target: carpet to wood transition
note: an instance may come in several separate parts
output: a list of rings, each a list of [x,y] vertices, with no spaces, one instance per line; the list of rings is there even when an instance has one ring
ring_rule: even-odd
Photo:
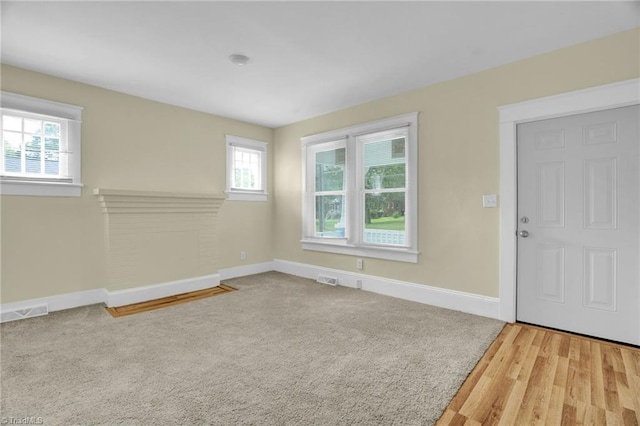
[[[219,286],[192,292],[184,293],[144,302],[117,307],[107,307],[106,310],[115,318],[149,311],[185,303],[197,300],[220,295],[237,290],[221,283]]]

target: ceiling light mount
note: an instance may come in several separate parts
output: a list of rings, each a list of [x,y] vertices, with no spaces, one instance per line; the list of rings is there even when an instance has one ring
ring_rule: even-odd
[[[229,56],[229,60],[234,64],[238,66],[244,66],[250,61],[249,57],[243,54],[239,54],[237,53]]]

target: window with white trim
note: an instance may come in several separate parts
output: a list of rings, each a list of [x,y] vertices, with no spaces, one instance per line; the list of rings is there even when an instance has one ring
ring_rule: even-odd
[[[302,138],[304,165],[303,235],[302,242],[303,249],[411,262],[418,262],[417,202],[417,112]]]
[[[82,186],[80,178],[81,117],[82,111],[81,107],[30,97],[8,92],[1,92],[0,131],[2,135],[2,157],[0,161],[0,193],[4,195],[66,196],[80,196]]]
[[[260,141],[229,135],[226,136],[227,156],[227,196],[229,200],[260,201],[267,201],[267,143]]]

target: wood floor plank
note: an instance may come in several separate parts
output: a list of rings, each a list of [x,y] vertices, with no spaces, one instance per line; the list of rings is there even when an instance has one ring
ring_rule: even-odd
[[[464,403],[459,411],[463,415],[469,418],[469,414],[474,412],[481,405],[481,401],[486,393],[492,381],[491,377],[482,374],[475,386],[472,390]]]
[[[541,425],[545,424],[547,415],[551,402],[551,395],[557,367],[558,356],[539,356],[538,359],[541,360],[541,364],[539,368],[534,367],[534,371],[536,380],[530,380],[529,386],[537,386],[539,389],[539,395],[533,407],[532,418],[532,424],[536,424]],[[540,371],[538,374],[538,368]]]
[[[591,356],[590,345],[589,341],[581,340],[580,345],[580,357],[576,385],[577,394],[576,395],[578,400],[588,405],[591,403]]]
[[[484,425],[489,424],[497,424],[505,400],[513,385],[514,381],[504,376],[492,379],[483,396],[479,401],[473,411],[466,416],[473,419]]]
[[[570,359],[574,360],[579,361],[580,353],[580,339],[575,337],[570,337],[569,356]]]
[[[561,424],[562,420],[563,412],[563,405],[564,393],[565,391],[563,386],[558,386],[554,384],[552,388],[549,404],[546,417],[543,422],[548,425],[557,425]],[[568,363],[568,359],[564,358]]]
[[[502,426],[509,426],[517,424],[517,415],[528,384],[525,382],[516,380],[506,399],[505,406],[498,424]]]
[[[517,354],[512,365],[507,374],[510,378],[514,379],[518,379],[521,370],[524,363],[530,347],[531,346],[536,334],[536,331],[528,328],[523,328],[520,333],[519,338],[522,334],[522,339],[513,342],[518,345],[517,350]]]
[[[602,365],[601,347],[596,343],[590,342],[591,352],[591,404],[602,409],[606,409],[604,390],[604,385]]]
[[[455,412],[458,412],[467,399],[472,390],[474,389],[480,377],[482,377],[485,370],[488,364],[484,362],[480,362],[472,372],[467,379],[449,405],[449,409]]]
[[[569,358],[565,357],[558,357],[556,371],[553,384],[559,387],[564,390],[567,386],[567,382],[569,363]],[[562,397],[564,400],[564,392]]]
[[[622,412],[623,422],[624,426],[638,426],[639,421],[638,417],[634,411],[630,409],[626,408],[624,408]]]
[[[216,287],[170,296],[163,298],[134,304],[117,307],[107,307],[106,310],[115,318],[154,310],[185,303],[206,298],[228,293],[236,289],[222,284]]]
[[[640,349],[632,347],[523,324],[507,324],[471,374],[437,424],[496,425],[578,425],[582,424],[639,426],[640,416]]]
[[[617,382],[613,365],[613,361],[611,353],[608,347],[602,347],[602,368],[604,388],[605,405],[606,411],[616,412],[620,411],[620,401],[618,391]]]
[[[584,397],[580,399],[579,394],[584,394],[584,390],[580,381],[580,365],[579,361],[570,358],[569,362],[567,375],[567,379],[565,387],[565,396],[564,403],[577,408],[577,402],[580,400],[584,401]]]
[[[560,424],[564,426],[565,425],[570,426],[568,425],[573,425],[577,424],[576,411],[577,411],[575,406],[564,404],[563,406],[561,422]]]
[[[535,345],[536,336],[529,347],[523,363],[517,378],[517,380],[528,381],[531,375],[531,373],[539,351],[539,346]],[[536,335],[537,337],[540,333],[536,331]]]

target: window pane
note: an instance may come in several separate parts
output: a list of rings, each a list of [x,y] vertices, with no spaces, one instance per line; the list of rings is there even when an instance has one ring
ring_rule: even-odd
[[[60,135],[60,124],[56,123],[46,122],[44,124],[44,130],[45,136],[59,137]]]
[[[405,225],[405,192],[389,192],[391,193],[373,194],[365,194],[365,219],[363,241],[366,243],[388,245],[405,245],[406,236]]]
[[[326,195],[322,196],[316,196],[315,207],[315,237],[340,238],[345,237],[344,213],[345,199],[344,195]]]
[[[41,153],[38,151],[26,151],[25,154],[26,159],[25,163],[26,167],[26,173],[40,173],[41,167]]]
[[[3,132],[4,158],[4,167],[6,172],[18,173],[22,172],[22,165],[21,161],[22,151],[22,133],[8,132]]]
[[[54,151],[55,150],[59,150],[60,140],[57,138],[45,137],[45,149]]]
[[[261,174],[261,152],[253,150],[244,149],[235,147],[234,152],[234,165],[233,188],[251,190],[258,190],[262,189]]]
[[[44,173],[51,175],[59,175],[60,171],[59,170],[59,151],[45,151],[45,169]]]
[[[26,173],[41,173],[41,137],[33,135],[25,135],[25,161]],[[29,120],[25,120],[25,129],[26,127],[26,122]]]
[[[345,158],[346,152],[345,148],[340,148],[334,150],[324,151],[316,153],[315,160],[316,178],[315,187],[317,192],[322,191],[342,191],[344,188],[344,180]]]
[[[3,130],[9,130],[21,132],[22,130],[22,118],[7,115],[3,115]]]
[[[405,138],[396,138],[398,139],[371,142],[364,145],[364,151],[365,189],[377,189],[404,188],[406,185],[406,177]]]
[[[42,121],[38,120],[26,119],[25,117],[24,122],[24,131],[25,133],[36,134],[40,134],[42,129]]]
[[[38,153],[41,149],[41,138],[40,136],[30,135],[25,135],[25,150],[28,151],[38,151]]]

